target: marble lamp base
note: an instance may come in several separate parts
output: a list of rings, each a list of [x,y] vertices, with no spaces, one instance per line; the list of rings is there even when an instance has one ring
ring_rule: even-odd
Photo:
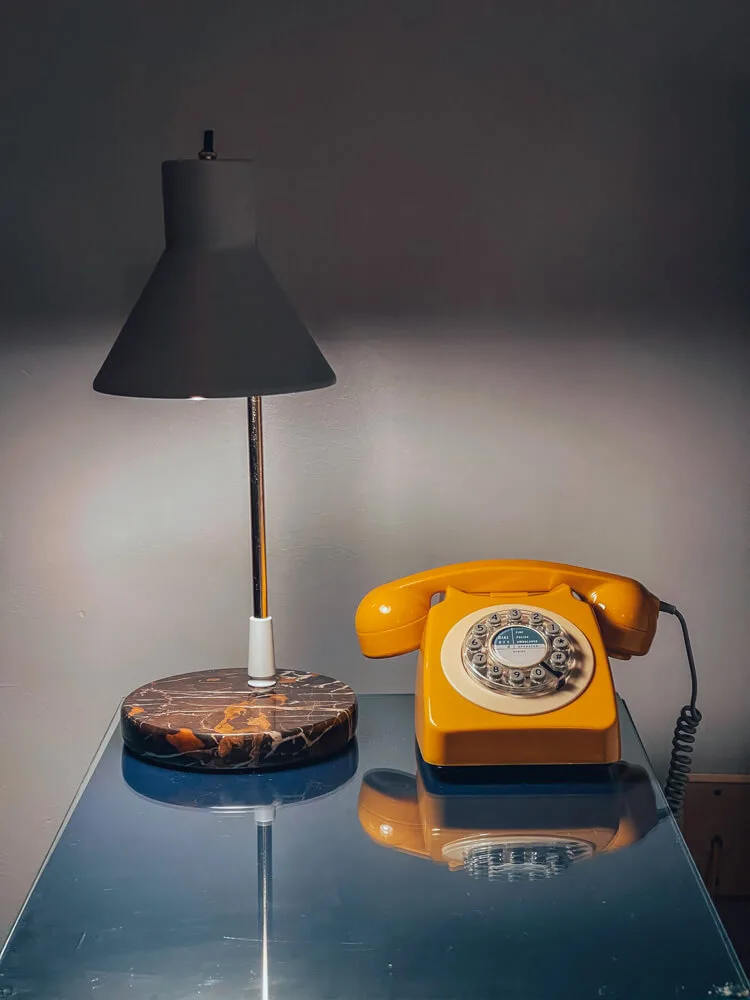
[[[344,749],[354,737],[357,718],[357,700],[352,688],[342,682],[320,674],[292,670],[279,672],[274,688],[257,690],[248,687],[246,670],[238,668],[180,674],[146,684],[128,695],[121,709],[121,728],[125,746],[138,757],[162,766],[201,771],[255,771],[286,767],[324,759]]]

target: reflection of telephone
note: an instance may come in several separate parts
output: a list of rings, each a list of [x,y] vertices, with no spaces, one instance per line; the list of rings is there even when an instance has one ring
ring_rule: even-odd
[[[508,881],[544,879],[561,874],[573,864],[599,853],[627,846],[642,838],[657,822],[656,800],[647,774],[641,767],[616,764],[606,781],[533,786],[523,785],[453,786],[440,782],[419,766],[417,776],[384,769],[367,772],[362,782],[357,810],[362,827],[376,843],[447,865],[451,871],[462,870],[477,878]]]
[[[608,656],[623,659],[649,651],[660,609],[680,615],[632,579],[578,567],[546,562],[504,560],[475,562],[442,567],[376,588],[361,601],[356,617],[356,631],[365,656],[388,657],[420,648],[417,682],[416,733],[424,760],[438,766],[554,763],[603,764],[619,760],[620,748],[616,703]],[[443,593],[446,599],[431,606],[433,596]],[[694,689],[691,709],[697,726]]]

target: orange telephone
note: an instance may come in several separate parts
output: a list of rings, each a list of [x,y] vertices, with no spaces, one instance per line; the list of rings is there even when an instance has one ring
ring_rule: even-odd
[[[634,580],[579,567],[546,562],[505,560],[457,564],[410,576],[376,588],[362,600],[356,614],[356,629],[363,654],[370,657],[387,657],[420,649],[416,689],[416,735],[424,761],[437,766],[519,764],[608,764],[620,759],[620,742],[615,693],[607,655],[622,659],[647,653],[654,636],[659,609],[671,609]],[[431,603],[436,594],[445,594],[441,603]]]
[[[605,781],[526,785],[448,785],[418,766],[416,775],[381,768],[364,774],[358,802],[358,818],[369,838],[381,845],[447,865],[450,871],[463,871],[476,878],[507,881],[533,880],[560,875],[572,865],[601,853],[625,847],[638,841],[655,826],[658,818],[656,800],[647,772],[638,766],[616,764]]]

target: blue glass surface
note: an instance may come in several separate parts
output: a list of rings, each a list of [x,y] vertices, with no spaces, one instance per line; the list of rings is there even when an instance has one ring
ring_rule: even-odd
[[[118,731],[111,735],[12,933],[0,965],[0,996],[41,1000],[232,1000],[263,995],[259,925],[256,820],[273,818],[272,903],[267,996],[281,1000],[497,998],[527,1000],[558,998],[699,998],[748,995],[746,981],[659,790],[650,777],[648,762],[626,711],[621,709],[624,757],[636,779],[613,784],[612,776],[554,782],[542,773],[533,781],[511,776],[500,786],[492,774],[479,775],[472,785],[426,769],[416,761],[411,696],[362,696],[358,746],[349,755],[318,765],[272,775],[198,776],[151,767],[124,756]],[[557,837],[570,840],[590,829],[591,855],[565,860],[539,847]],[[471,863],[454,861],[468,842],[478,851]],[[505,851],[499,831],[515,830],[515,844]]]

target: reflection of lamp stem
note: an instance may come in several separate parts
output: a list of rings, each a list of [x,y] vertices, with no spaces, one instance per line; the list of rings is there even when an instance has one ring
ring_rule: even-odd
[[[271,619],[268,615],[266,538],[263,457],[262,414],[261,397],[256,395],[248,398],[248,434],[250,489],[250,522],[253,596],[252,616],[250,620],[248,665],[249,686],[259,688],[266,688],[275,685],[276,673]]]
[[[271,935],[272,887],[272,823],[273,817],[271,812],[271,817],[256,815],[257,831],[257,872],[258,894],[258,920],[261,951],[261,1000],[269,1000],[269,939]]]

